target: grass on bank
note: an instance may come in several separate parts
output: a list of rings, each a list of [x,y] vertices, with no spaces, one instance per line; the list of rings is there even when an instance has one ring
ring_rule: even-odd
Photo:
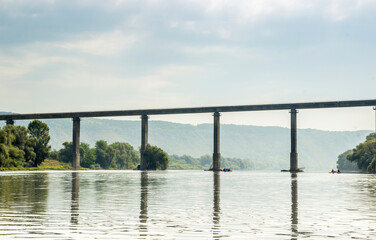
[[[68,163],[63,163],[56,160],[49,159],[45,159],[38,167],[27,167],[17,168],[13,167],[9,168],[0,168],[0,171],[8,171],[27,170],[72,170],[72,166]]]
[[[71,164],[67,163],[64,163],[57,160],[47,159],[46,159],[39,165],[38,165],[37,169],[42,170],[71,170],[72,168]]]

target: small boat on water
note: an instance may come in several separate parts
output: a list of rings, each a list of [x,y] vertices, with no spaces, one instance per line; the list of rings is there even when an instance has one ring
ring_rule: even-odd
[[[281,172],[304,172],[305,171],[305,167],[302,167],[295,170],[296,171],[286,170],[281,170]]]
[[[231,172],[233,171],[229,168],[222,168],[224,169],[220,169],[219,171],[224,172]],[[209,169],[205,169],[204,171],[213,171],[213,169],[212,164]]]
[[[225,168],[220,170],[222,171],[220,172],[231,172],[233,171],[229,168]]]

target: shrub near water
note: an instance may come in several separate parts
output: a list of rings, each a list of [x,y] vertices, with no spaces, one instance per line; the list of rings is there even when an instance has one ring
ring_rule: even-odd
[[[38,169],[45,170],[68,170],[72,169],[72,167],[71,165],[67,163],[63,163],[57,160],[47,159],[45,159],[38,167]]]
[[[168,168],[169,162],[169,157],[167,153],[160,148],[156,146],[153,146],[148,144],[145,152],[144,155],[146,159],[147,167],[148,170],[165,170]]]

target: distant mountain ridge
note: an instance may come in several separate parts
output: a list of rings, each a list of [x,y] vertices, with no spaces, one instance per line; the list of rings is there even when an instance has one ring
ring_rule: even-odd
[[[221,124],[221,155],[227,157],[233,157],[251,160],[258,169],[285,169],[289,167],[290,144],[290,129],[281,127],[267,127],[243,125]],[[298,129],[298,143],[299,167],[305,166],[308,171],[326,171],[335,167],[338,155],[362,142],[371,131],[349,131],[337,132],[308,129]],[[184,124],[161,121],[149,121],[149,143],[160,147],[170,154],[185,155],[190,155],[194,157],[199,157],[206,154],[212,154],[213,144],[213,124],[202,124],[196,125]],[[81,122],[81,141],[88,143],[93,147],[97,140],[105,140],[111,143],[117,141],[130,143],[137,149],[140,145],[141,125],[140,121],[117,120],[83,118]],[[51,143],[52,149],[60,149],[64,141],[72,141],[72,119],[54,119],[52,120],[41,120],[50,126]],[[16,121],[16,124],[27,126],[29,121]],[[6,123],[1,122],[1,127]]]

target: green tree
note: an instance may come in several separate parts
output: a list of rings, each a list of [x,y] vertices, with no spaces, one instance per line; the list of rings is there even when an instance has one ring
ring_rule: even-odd
[[[36,154],[36,157],[34,162],[34,166],[36,166],[43,162],[48,156],[50,148],[51,148],[48,144],[50,140],[49,131],[49,127],[44,123],[38,120],[33,120],[35,121],[30,122],[28,126],[28,130],[29,130],[31,136],[36,138],[37,140],[36,146],[35,146],[34,150]]]
[[[35,151],[37,143],[37,138],[28,136],[28,130],[23,126],[16,126],[8,125],[7,128],[11,128],[12,133],[15,137],[13,142],[12,145],[20,150],[24,152],[24,158],[25,164],[31,166],[35,166],[36,155]]]
[[[106,153],[108,146],[107,142],[102,140],[96,142],[95,149],[96,163],[97,163],[103,168],[107,168],[109,164],[108,163]]]
[[[355,149],[353,149],[353,152],[347,156],[347,159],[353,162],[356,162],[359,168],[360,169],[364,172],[371,173],[376,173],[376,135],[375,133],[371,133],[371,134],[367,136],[366,141],[357,145]]]
[[[95,152],[96,158],[96,162],[104,169],[115,168],[116,166],[116,159],[117,161],[116,151],[112,148],[114,147],[109,146],[106,141],[102,140],[96,142]]]
[[[82,167],[86,168],[90,168],[94,165],[96,164],[95,148],[90,148],[90,145],[86,143],[81,143],[80,146],[81,164]]]
[[[167,153],[160,148],[156,146],[153,146],[148,144],[145,152],[144,155],[146,159],[147,165],[147,169],[150,170],[164,170],[168,168],[169,162],[169,158]]]
[[[80,164],[82,167],[89,168],[96,163],[95,160],[96,156],[95,155],[95,149],[91,149],[89,144],[85,143],[80,143]],[[52,151],[51,155],[57,157],[58,160],[62,162],[68,163],[72,163],[73,157],[73,146],[72,142],[64,142],[63,144],[63,148],[58,151],[57,154],[53,152]]]
[[[73,152],[73,146],[72,142],[65,142],[61,145],[63,145],[63,148],[59,150],[58,155],[58,160],[62,162],[68,163],[72,163],[73,157],[72,150]]]
[[[116,142],[110,145],[115,153],[116,157],[116,168],[119,169],[134,169],[140,161],[140,158],[138,153],[131,145],[127,143]]]
[[[58,151],[54,149],[55,150],[50,151],[49,156],[49,158],[55,160],[59,160],[59,151]]]
[[[376,140],[376,133],[372,133],[370,134],[366,137],[366,141],[369,141]]]
[[[349,150],[348,150],[338,156],[337,165],[337,169],[339,169],[343,172],[344,171],[358,171],[360,170],[356,162],[352,162],[347,159],[347,156],[353,152],[353,150],[351,149]]]
[[[0,130],[0,166],[3,167],[8,167],[9,163],[9,153],[7,141],[8,140],[7,133],[7,132],[1,129]]]
[[[21,126],[5,125],[1,131],[0,136],[0,163],[1,167],[10,168],[8,167],[22,168],[22,167],[34,165],[34,161],[36,156],[34,149],[36,143],[36,139],[28,136],[28,131],[25,127]]]

